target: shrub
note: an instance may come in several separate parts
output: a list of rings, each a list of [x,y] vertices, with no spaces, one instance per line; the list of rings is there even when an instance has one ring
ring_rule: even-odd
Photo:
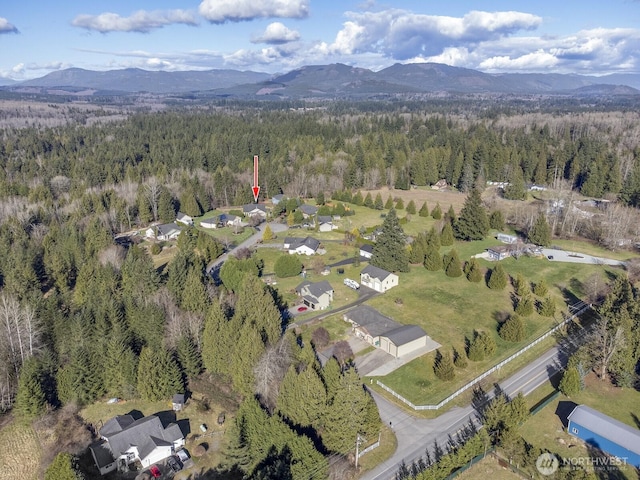
[[[464,351],[465,350],[459,351],[455,349],[453,351],[454,361],[454,365],[458,368],[463,369],[467,367],[468,365],[466,354]]]
[[[513,284],[515,293],[519,296],[523,296],[530,292],[530,287],[529,282],[525,279],[521,273],[518,273],[513,280]]]
[[[156,255],[160,254],[162,250],[162,246],[158,243],[153,243],[151,247],[151,253],[152,255]]]
[[[525,295],[519,299],[518,303],[515,309],[515,311],[518,315],[527,316],[531,315],[534,311],[534,305],[533,300],[530,295]]]
[[[483,277],[481,268],[476,258],[474,256],[465,266],[465,270],[466,276],[468,280],[475,283],[479,283]]]
[[[495,290],[502,290],[506,287],[507,283],[507,276],[505,271],[500,263],[498,263],[491,272],[488,282],[488,287]]]
[[[447,381],[452,380],[455,376],[455,371],[453,362],[450,355],[447,353],[443,354],[437,349],[434,364],[434,372],[437,378],[443,381]]]
[[[468,358],[473,361],[481,361],[494,355],[497,348],[494,338],[485,331],[475,331],[473,340],[470,343],[468,353]]]
[[[438,202],[432,211],[431,214],[431,215],[433,219],[438,220],[442,218],[442,210]]]
[[[443,262],[445,270],[446,275],[454,278],[462,276],[461,263],[456,250],[452,249],[444,258]]]
[[[301,262],[297,256],[293,255],[286,254],[279,257],[276,261],[274,267],[274,271],[277,277],[281,278],[292,277],[297,275],[301,273],[303,266]]]
[[[501,325],[499,331],[500,337],[506,341],[513,342],[519,342],[525,339],[526,333],[525,325],[523,319],[518,315],[513,315],[502,324]]]
[[[535,295],[539,297],[543,297],[547,295],[548,291],[548,287],[545,280],[541,279],[540,281],[535,284],[533,291]]]
[[[412,200],[410,200],[406,208],[407,213],[411,214],[415,214],[417,210],[416,211],[416,206],[414,201]]]
[[[552,297],[548,296],[540,303],[539,313],[543,316],[548,317],[554,317],[556,309],[556,305],[555,301]]]
[[[579,372],[576,366],[569,366],[563,375],[559,384],[559,390],[564,394],[569,397],[577,394],[581,389],[581,381]]]

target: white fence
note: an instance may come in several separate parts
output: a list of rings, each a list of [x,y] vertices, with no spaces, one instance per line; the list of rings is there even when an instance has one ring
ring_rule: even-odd
[[[439,403],[435,405],[416,405],[411,402],[393,390],[377,380],[376,384],[414,410],[438,410],[465,391],[479,383],[482,380],[504,366],[553,334],[569,322],[591,307],[591,305],[581,302],[578,304],[570,307],[569,310],[573,312],[573,315],[563,321],[542,335],[532,342],[471,381],[447,397]]]
[[[364,449],[358,453],[358,458],[380,446],[380,434],[377,441],[378,442],[376,442]]]

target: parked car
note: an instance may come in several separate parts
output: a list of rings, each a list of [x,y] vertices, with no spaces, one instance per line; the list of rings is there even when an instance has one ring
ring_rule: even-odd
[[[182,468],[181,464],[180,463],[176,458],[172,456],[167,458],[167,463],[169,466],[173,471],[173,472],[177,472],[181,470]]]
[[[161,473],[160,469],[155,465],[152,465],[149,470],[153,478],[160,478],[162,474]]]
[[[176,455],[183,465],[184,465],[185,462],[189,460],[190,456],[189,458],[188,452],[185,449],[181,449],[176,452]]]

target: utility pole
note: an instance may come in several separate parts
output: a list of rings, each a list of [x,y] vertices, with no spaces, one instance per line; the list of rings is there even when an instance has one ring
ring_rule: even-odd
[[[362,438],[359,433],[357,433],[356,438],[356,445],[355,462],[355,466],[356,470],[358,468],[359,452],[359,447],[361,443],[366,439]]]

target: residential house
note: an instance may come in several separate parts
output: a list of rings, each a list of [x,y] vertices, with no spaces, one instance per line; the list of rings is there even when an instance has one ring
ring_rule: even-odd
[[[299,209],[302,213],[304,218],[307,219],[313,217],[317,214],[318,209],[316,206],[305,204],[301,204],[303,205],[300,205]]]
[[[167,241],[176,239],[180,235],[181,231],[181,227],[174,223],[164,224],[153,227],[148,228],[145,232],[145,236],[148,238],[155,239],[162,241]]]
[[[518,242],[519,238],[517,235],[511,235],[503,233],[498,233],[496,237],[498,241],[508,244],[514,244]]]
[[[339,228],[339,226],[333,223],[333,217],[329,216],[317,216],[318,230],[321,232],[329,232],[335,230]]]
[[[567,430],[569,434],[582,440],[589,445],[623,460],[628,464],[640,469],[640,430],[634,428],[585,405],[577,405],[568,417],[568,425]]]
[[[542,248],[532,244],[526,244],[522,242],[517,242],[513,244],[494,246],[487,248],[488,260],[498,261],[509,257],[513,257],[517,258],[523,255],[534,255],[532,256],[542,255]]]
[[[413,352],[427,345],[428,336],[421,327],[414,325],[403,325],[382,314],[368,305],[360,305],[348,311],[343,315],[343,319],[352,324],[355,335],[372,345],[392,355],[397,358]]]
[[[138,461],[145,468],[170,456],[185,443],[184,435],[177,423],[171,423],[165,427],[158,416],[152,415],[143,418],[135,419],[131,413],[126,415],[118,416],[106,422],[99,432],[101,440],[90,447],[95,463],[102,475],[118,469],[124,471],[129,464]]]
[[[317,253],[320,245],[320,241],[312,237],[298,238],[290,237],[286,237],[284,243],[284,248],[287,249],[289,254],[300,254],[309,256]]]
[[[243,213],[245,217],[259,217],[266,220],[267,214],[267,207],[263,204],[248,204],[243,206]]]
[[[382,293],[398,285],[399,279],[397,275],[372,265],[367,265],[361,272],[361,285],[365,286]]]
[[[306,280],[296,287],[296,293],[301,297],[304,304],[313,310],[323,310],[329,307],[333,299],[334,289],[327,281],[322,281],[313,283]]]
[[[176,217],[176,222],[177,222],[190,226],[192,226],[194,223],[193,217],[190,216],[179,211]]]
[[[359,255],[364,258],[369,259],[371,259],[373,254],[373,245],[369,244],[365,244],[360,247],[359,251]]]
[[[287,197],[283,194],[277,194],[272,197],[272,203],[273,205],[277,205],[281,202],[287,199]]]
[[[218,222],[215,216],[207,219],[200,221],[199,225],[203,228],[209,229],[213,229],[218,228]]]

